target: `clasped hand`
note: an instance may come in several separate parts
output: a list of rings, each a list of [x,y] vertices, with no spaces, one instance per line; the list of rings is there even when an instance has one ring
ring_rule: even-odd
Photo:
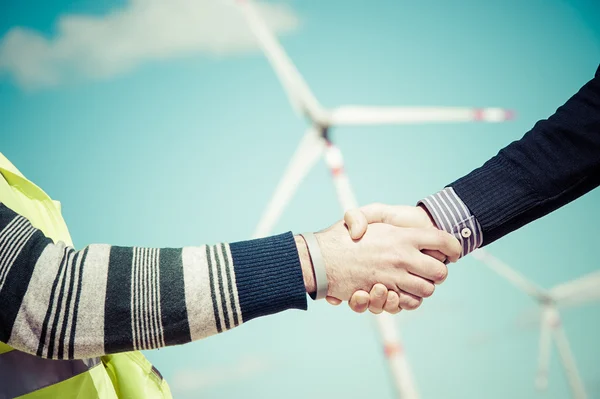
[[[403,309],[412,310],[420,306],[424,298],[431,296],[437,284],[441,284],[448,275],[447,263],[456,262],[461,255],[462,247],[455,237],[436,228],[427,211],[420,207],[373,204],[347,212],[343,220],[316,234],[324,257],[329,286],[327,300],[330,304],[337,305],[346,300],[355,312],[362,313],[368,309],[373,313],[389,312],[397,313]]]

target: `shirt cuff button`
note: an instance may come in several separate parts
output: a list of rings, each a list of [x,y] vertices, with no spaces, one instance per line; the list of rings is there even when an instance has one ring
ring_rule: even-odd
[[[472,234],[471,230],[468,228],[463,228],[461,231],[461,236],[464,238],[469,238]]]

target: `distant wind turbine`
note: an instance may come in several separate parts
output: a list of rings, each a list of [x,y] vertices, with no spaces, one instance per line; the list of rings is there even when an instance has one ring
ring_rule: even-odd
[[[387,107],[347,105],[329,109],[322,107],[276,38],[270,30],[255,8],[253,2],[248,0],[236,0],[240,7],[254,35],[280,81],[295,111],[301,116],[307,118],[310,126],[306,131],[255,230],[254,237],[264,237],[270,233],[302,181],[323,154],[332,175],[339,202],[344,211],[357,207],[358,205],[344,170],[342,153],[332,142],[328,132],[334,126],[376,125],[460,122],[501,122],[510,119],[513,115],[511,111],[499,108],[423,107]],[[399,397],[406,399],[417,399],[418,393],[410,369],[401,344],[397,327],[390,314],[380,314],[375,318],[384,347],[384,351]]]
[[[574,399],[583,399],[587,397],[584,386],[579,373],[567,338],[561,323],[558,307],[570,307],[600,300],[600,271],[594,272],[577,279],[558,285],[551,289],[547,290],[541,288],[528,280],[518,272],[483,249],[478,249],[471,254],[474,258],[486,264],[489,268],[536,301],[540,307],[541,315],[541,321],[539,351],[539,363],[536,381],[537,389],[546,389],[548,384],[548,373],[552,338],[554,339],[560,358],[566,376]]]

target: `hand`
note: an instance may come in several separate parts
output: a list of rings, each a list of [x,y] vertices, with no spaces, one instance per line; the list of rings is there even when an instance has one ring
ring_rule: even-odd
[[[367,230],[368,224],[373,223],[383,223],[401,227],[436,228],[435,224],[427,210],[420,206],[404,206],[400,205],[396,206],[377,203],[373,203],[360,208],[347,211],[344,216],[344,220],[348,227],[351,237],[356,240],[361,238]]]
[[[369,231],[358,241],[352,240],[344,223],[340,221],[329,228],[316,234],[324,259],[329,286],[328,295],[339,300],[348,300],[355,291],[372,289],[375,283],[380,282],[389,290],[398,294],[398,305],[406,309],[418,307],[423,297],[431,296],[435,288],[434,283],[443,281],[447,273],[446,267],[442,262],[422,253],[422,249],[435,250],[452,257],[460,255],[460,246],[454,237],[444,232],[430,228],[402,228],[380,223],[369,225]],[[296,241],[299,250],[307,291],[314,292],[314,278],[309,258],[302,238],[298,237]]]
[[[425,208],[408,206],[393,206],[381,204],[373,204],[347,212],[344,218],[353,239],[360,239],[366,231],[369,223],[387,223],[397,226],[431,228],[436,228],[433,220]],[[397,294],[392,291],[384,292],[384,285],[377,284],[368,292],[361,290],[354,293],[349,301],[349,305],[354,312],[362,313],[368,308],[371,312],[377,314],[383,311],[390,313],[398,313],[395,307],[398,302]],[[458,259],[444,254],[438,251],[423,250],[422,252],[441,261],[454,261]],[[331,304],[337,305],[341,302],[335,298],[326,298]]]

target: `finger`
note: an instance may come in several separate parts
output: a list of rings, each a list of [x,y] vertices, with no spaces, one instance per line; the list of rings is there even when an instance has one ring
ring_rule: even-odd
[[[344,216],[344,220],[348,228],[350,235],[352,239],[357,240],[361,238],[365,233],[367,229],[368,225],[367,219],[363,213],[358,209],[353,209],[346,212]]]
[[[430,256],[439,261],[443,263],[445,263],[447,259],[447,256],[439,251],[433,250],[428,250],[426,249],[421,251],[424,254]]]
[[[417,297],[424,298],[429,297],[433,294],[435,290],[435,286],[432,282],[418,276],[408,273],[400,273],[400,275],[396,277],[396,284],[399,289],[413,295]]]
[[[399,308],[409,310],[414,310],[418,308],[423,302],[423,298],[414,295],[404,291],[400,291],[399,296]]]
[[[358,313],[362,313],[366,311],[369,305],[369,293],[365,291],[359,290],[361,291],[357,291],[353,294],[348,302],[349,306],[354,312]]]
[[[430,256],[423,254],[419,254],[414,261],[410,262],[407,269],[413,274],[436,284],[441,284],[447,278],[448,272],[448,267],[442,262]]]
[[[370,296],[369,307],[370,312],[375,314],[379,314],[383,312],[383,307],[387,298],[388,292],[387,287],[382,284],[377,283],[373,287],[370,292]]]
[[[396,314],[402,310],[399,306],[400,306],[400,299],[398,294],[394,291],[390,290],[391,291],[388,291],[387,299],[384,305],[383,310],[388,313],[392,314]]]
[[[457,239],[453,236],[441,230],[425,228],[420,229],[414,229],[412,237],[420,250],[437,250],[447,256],[450,262],[456,262],[459,258],[462,251],[462,247]]]
[[[332,305],[337,306],[343,302],[339,299],[334,297],[328,296],[326,297],[326,301]]]

